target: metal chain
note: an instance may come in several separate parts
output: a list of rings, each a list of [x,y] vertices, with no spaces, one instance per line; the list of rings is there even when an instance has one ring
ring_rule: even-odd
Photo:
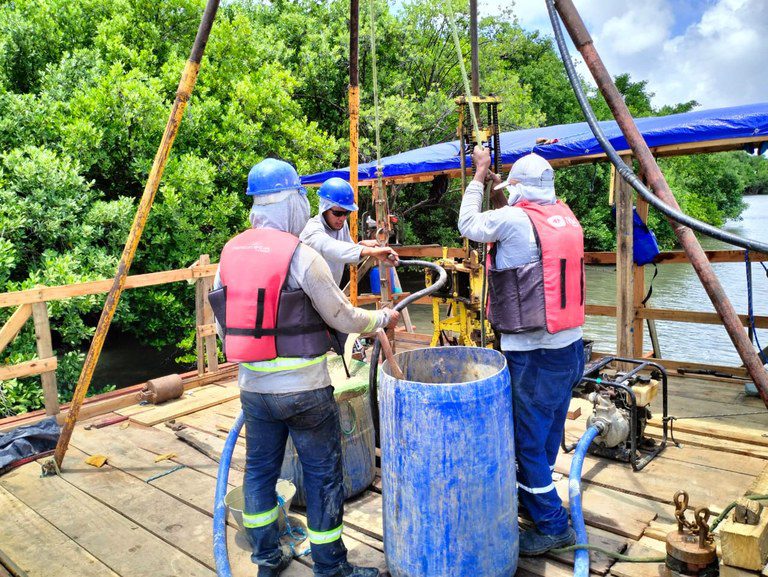
[[[679,491],[674,494],[673,501],[676,505],[675,516],[678,526],[678,531],[688,530],[699,537],[699,546],[703,548],[705,543],[712,542],[713,538],[710,532],[708,522],[710,515],[709,509],[705,507],[697,507],[694,512],[694,518],[693,522],[687,520],[685,515],[688,505],[689,497],[686,491]]]

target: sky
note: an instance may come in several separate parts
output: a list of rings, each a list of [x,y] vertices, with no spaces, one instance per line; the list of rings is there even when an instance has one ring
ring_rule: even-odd
[[[579,11],[608,70],[614,76],[628,71],[634,81],[648,80],[647,90],[655,94],[652,101],[655,106],[697,100],[704,109],[768,101],[768,67],[765,56],[768,51],[768,0],[573,0]],[[528,30],[540,30],[551,37],[552,32],[544,0],[478,0],[481,15],[498,14],[511,6],[521,25]],[[572,55],[577,57],[580,74],[591,80],[589,72],[571,45]]]

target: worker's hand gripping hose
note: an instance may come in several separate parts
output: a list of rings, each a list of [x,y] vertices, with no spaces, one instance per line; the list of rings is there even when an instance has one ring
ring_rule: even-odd
[[[411,266],[431,268],[437,272],[438,276],[437,280],[431,285],[402,299],[393,309],[399,312],[413,302],[421,298],[429,295],[441,289],[447,281],[447,274],[443,268],[436,264],[431,262],[418,260],[400,260],[400,266]],[[372,357],[370,362],[369,383],[369,394],[372,412],[376,438],[378,439],[379,422],[378,413],[377,384],[379,361],[381,350],[381,345],[378,339],[376,339],[372,351]]]
[[[571,464],[569,475],[569,506],[572,524],[576,534],[576,545],[587,545],[588,541],[582,508],[581,483],[581,477],[584,460],[589,447],[596,436],[602,432],[604,424],[599,422],[588,428],[577,444]],[[589,551],[585,549],[577,549],[574,553],[574,577],[589,577]]]
[[[233,450],[244,422],[244,413],[241,411],[232,426],[225,442],[220,459],[216,482],[213,527],[213,546],[217,577],[232,577],[228,556],[226,532],[227,507],[225,503],[225,497],[228,487],[228,478]]]

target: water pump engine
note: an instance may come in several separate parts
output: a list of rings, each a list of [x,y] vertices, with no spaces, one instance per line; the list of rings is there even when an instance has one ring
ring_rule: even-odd
[[[587,428],[598,422],[605,426],[590,446],[589,453],[628,463],[638,472],[665,448],[667,440],[667,375],[663,367],[650,361],[612,357],[604,357],[587,366],[580,387],[580,395],[589,399],[593,406],[593,413],[587,418]],[[650,405],[660,391],[662,395],[662,440],[658,441],[645,435],[646,426],[652,415]],[[607,368],[615,361],[624,367],[635,365],[631,369],[621,372]],[[563,444],[563,450],[570,451],[574,447]],[[650,370],[650,375],[640,373],[645,370]]]

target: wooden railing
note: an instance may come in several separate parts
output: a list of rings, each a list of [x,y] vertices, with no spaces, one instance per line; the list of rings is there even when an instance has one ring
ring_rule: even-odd
[[[17,307],[0,331],[0,353],[11,343],[29,319],[33,318],[37,347],[37,358],[14,365],[0,365],[0,380],[40,375],[44,394],[46,414],[59,413],[56,378],[57,358],[53,353],[47,302],[82,296],[108,293],[113,281],[109,279],[69,285],[48,287],[40,286],[31,289],[0,294],[0,308]],[[208,255],[201,255],[200,259],[189,268],[129,276],[124,289],[134,289],[185,281],[195,285],[195,303],[197,368],[198,376],[219,369],[216,334],[212,311],[205,296],[210,289],[218,265],[210,263]],[[655,308],[635,307],[634,320],[641,323],[646,319],[705,324],[721,324],[717,314],[710,312]],[[397,248],[401,257],[443,257],[442,249],[437,246],[415,246]],[[707,251],[711,262],[743,262],[743,251]],[[592,264],[615,264],[616,253],[592,252],[585,255],[585,262]],[[617,317],[617,307],[602,305],[586,305],[587,315]],[[683,252],[662,252],[655,261],[659,263],[684,263],[688,261]],[[768,328],[768,316],[754,316],[756,328]],[[731,374],[743,376],[745,372],[742,368],[717,366],[716,369],[729,369]],[[673,368],[696,365],[682,361],[664,360]],[[756,253],[751,256],[754,261],[768,261],[768,255]],[[361,295],[361,302],[376,302],[374,295]],[[460,256],[462,249],[449,249],[449,256]],[[741,322],[747,327],[748,315],[740,315]],[[430,303],[428,298],[421,302]]]
[[[37,358],[13,365],[0,365],[0,381],[40,375],[43,389],[46,415],[54,415],[59,413],[58,393],[55,372],[59,362],[53,352],[47,302],[82,296],[108,293],[113,283],[111,279],[69,285],[48,287],[40,286],[31,289],[0,294],[0,308],[18,307],[0,330],[0,354],[14,339],[32,316],[37,344]],[[196,341],[198,375],[218,371],[218,356],[213,313],[205,297],[211,286],[218,265],[210,263],[208,255],[201,255],[200,259],[189,268],[129,276],[124,289],[131,289],[161,285],[175,282],[186,281],[195,285],[196,297]]]

